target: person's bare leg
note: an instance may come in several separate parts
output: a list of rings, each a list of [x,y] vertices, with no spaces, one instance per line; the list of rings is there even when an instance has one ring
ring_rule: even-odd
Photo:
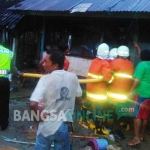
[[[139,141],[139,136],[141,125],[141,119],[136,119],[135,117],[134,122],[134,139],[135,139]]]
[[[134,122],[134,135],[133,139],[129,142],[128,143],[129,146],[134,146],[140,143],[139,134],[140,129],[141,125],[141,119],[136,119],[135,117]]]
[[[147,120],[142,120],[140,133],[140,140],[143,140],[144,136],[145,128],[146,130]]]

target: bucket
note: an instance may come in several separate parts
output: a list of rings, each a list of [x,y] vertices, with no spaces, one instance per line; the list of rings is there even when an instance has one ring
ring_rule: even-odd
[[[89,141],[88,146],[91,146],[92,150],[107,150],[108,142],[104,139],[93,139]]]

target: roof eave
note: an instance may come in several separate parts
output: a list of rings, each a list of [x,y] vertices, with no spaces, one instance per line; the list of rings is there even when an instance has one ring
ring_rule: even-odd
[[[97,17],[102,18],[106,17],[107,18],[150,18],[150,12],[142,12],[120,11],[94,11],[80,12],[70,13],[70,11],[45,11],[25,10],[13,10],[13,13],[15,13],[23,15],[28,15],[45,16],[57,16],[74,17],[92,17],[96,18]]]

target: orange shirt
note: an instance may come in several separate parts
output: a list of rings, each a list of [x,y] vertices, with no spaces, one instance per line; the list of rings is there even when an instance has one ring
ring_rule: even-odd
[[[106,60],[102,60],[98,58],[95,58],[92,62],[89,68],[89,69],[88,73],[99,76],[102,76],[104,81],[101,82],[93,83],[87,83],[86,86],[86,92],[97,95],[102,95],[106,96],[107,94],[107,82],[105,82],[105,81],[109,81],[112,77],[111,72],[111,68],[109,62]],[[87,97],[88,100],[92,100],[94,98],[91,98]],[[89,80],[90,79],[94,77],[88,76]]]
[[[115,76],[115,73],[119,73],[121,74],[128,75],[132,76],[134,72],[134,68],[132,62],[127,59],[117,58],[110,63],[112,71],[114,74],[114,78],[113,82],[109,85],[109,90],[107,91],[119,94],[125,94],[127,95],[132,85],[133,81],[132,79],[125,77],[123,77]]]

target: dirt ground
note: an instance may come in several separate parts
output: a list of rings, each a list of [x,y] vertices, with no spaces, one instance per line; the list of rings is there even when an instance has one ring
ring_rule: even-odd
[[[22,80],[18,79],[15,78],[11,84],[11,87],[14,87],[11,93],[10,100],[10,111],[9,126],[7,130],[5,131],[0,131],[0,148],[4,146],[7,146],[15,148],[19,150],[33,150],[34,146],[35,140],[31,140],[27,139],[27,135],[24,131],[29,129],[32,124],[33,126],[33,122],[31,121],[26,120],[22,121],[14,121],[14,110],[19,110],[22,112],[25,110],[29,110],[29,98],[38,80],[36,79],[28,79],[25,83],[24,87],[22,87]],[[145,141],[140,144],[139,146],[133,147],[129,147],[127,146],[127,142],[132,138],[133,134],[133,122],[131,117],[130,120],[130,128],[132,128],[128,131],[125,130],[119,126],[119,120],[111,124],[110,128],[113,130],[120,129],[124,135],[126,139],[115,139],[115,143],[106,137],[102,137],[100,138],[105,138],[109,144],[110,145],[116,145],[120,147],[120,149],[125,150],[150,150],[150,140],[147,136],[150,129],[150,121],[149,123],[149,127],[147,127],[147,132],[146,136]],[[86,129],[79,124],[76,120],[73,125],[74,127],[74,135],[93,136],[95,136],[92,130]],[[85,148],[88,144],[90,140],[91,139],[87,139],[73,138],[71,143],[72,147],[72,150],[78,150],[85,149]],[[23,144],[12,142],[5,141],[6,138],[9,139],[18,141],[23,142],[28,142],[28,144]],[[81,107],[76,105],[76,109],[78,109]],[[108,149],[111,150],[119,150],[119,149],[115,148],[117,149]],[[84,92],[85,87],[83,86],[82,87]],[[8,150],[5,148],[4,148],[4,149]]]

